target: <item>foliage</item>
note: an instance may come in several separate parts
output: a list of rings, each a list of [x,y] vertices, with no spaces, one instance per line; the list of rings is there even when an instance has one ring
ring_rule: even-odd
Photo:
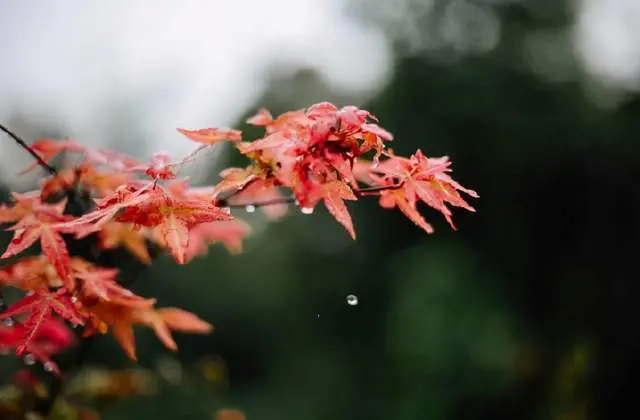
[[[137,296],[122,284],[118,267],[100,266],[99,253],[122,246],[146,265],[152,262],[152,248],[166,251],[181,265],[206,252],[209,243],[222,242],[232,253],[240,251],[250,226],[231,214],[231,208],[263,209],[270,218],[278,218],[286,212],[288,204],[294,203],[307,215],[321,202],[352,238],[356,237],[355,227],[345,202],[376,195],[382,208],[396,207],[414,223],[429,233],[434,230],[418,211],[418,202],[422,202],[442,213],[453,228],[449,205],[474,211],[459,192],[478,197],[476,193],[459,185],[447,174],[451,171],[449,158],[428,158],[419,150],[408,158],[397,155],[384,144],[394,137],[377,124],[377,119],[367,111],[351,106],[340,108],[325,102],[274,117],[265,108],[247,120],[249,124],[265,128],[264,137],[245,142],[239,130],[220,128],[178,131],[201,146],[176,162],[164,153],[156,153],[147,164],[110,150],[90,149],[74,141],[37,140],[31,147],[18,140],[38,161],[22,172],[42,167],[50,172],[37,191],[21,194],[13,193],[13,204],[0,206],[0,223],[9,224],[14,237],[1,258],[22,257],[0,271],[0,286],[18,289],[25,294],[0,312],[0,350],[14,350],[16,354],[42,362],[46,371],[61,374],[53,356],[72,345],[74,340],[67,325],[82,329],[83,337],[111,332],[128,356],[135,361],[136,353],[133,325],[149,326],[168,349],[177,350],[171,332],[209,333],[213,326],[191,313],[175,308],[155,308],[156,300]],[[179,176],[181,168],[204,150],[222,142],[230,144],[250,161],[247,167],[225,169],[218,184],[208,187],[195,187]],[[78,155],[81,161],[72,168],[53,169],[51,162],[62,152]],[[96,237],[101,251],[91,256],[73,252],[74,244]],[[35,255],[21,255],[38,243],[41,251]]]

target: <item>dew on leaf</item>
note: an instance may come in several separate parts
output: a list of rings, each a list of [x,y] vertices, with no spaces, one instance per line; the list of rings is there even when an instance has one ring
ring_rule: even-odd
[[[256,209],[255,205],[248,205],[245,207],[245,211],[248,213],[253,213],[257,210]]]
[[[358,303],[358,297],[355,295],[351,294],[347,296],[347,303],[351,306],[356,306]]]

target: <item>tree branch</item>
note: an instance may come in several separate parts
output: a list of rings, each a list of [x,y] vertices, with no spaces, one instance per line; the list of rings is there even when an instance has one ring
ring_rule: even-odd
[[[262,201],[239,203],[229,203],[229,200],[242,190],[239,189],[228,197],[227,198],[216,201],[216,205],[220,207],[239,208],[253,207],[256,208],[274,205],[295,203],[297,199],[293,196],[286,196]],[[392,185],[369,187],[353,190],[354,194],[358,197],[372,196],[379,195],[380,192],[384,191],[400,189],[403,185],[402,183]]]
[[[14,140],[17,144],[31,155],[37,162],[39,166],[40,166],[52,175],[54,175],[58,172],[54,168],[42,159],[27,143],[16,134],[5,126],[0,123],[0,129]]]

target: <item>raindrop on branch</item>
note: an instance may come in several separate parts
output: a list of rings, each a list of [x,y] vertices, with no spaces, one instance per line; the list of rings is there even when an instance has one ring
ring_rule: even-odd
[[[245,211],[248,213],[253,213],[257,210],[256,209],[255,205],[248,205],[245,207]]]
[[[311,215],[313,213],[314,209],[309,207],[303,207],[300,209],[303,214],[307,215]]]

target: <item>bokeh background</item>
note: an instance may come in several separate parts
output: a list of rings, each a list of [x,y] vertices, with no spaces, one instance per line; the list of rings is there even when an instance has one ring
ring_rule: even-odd
[[[255,227],[242,255],[232,257],[219,245],[211,248],[209,255],[181,268],[164,256],[142,273],[133,290],[159,298],[160,304],[188,308],[216,325],[215,333],[207,337],[178,336],[179,354],[168,354],[148,331],[139,331],[140,367],[149,376],[139,395],[99,402],[103,419],[211,418],[222,407],[240,408],[249,420],[315,419],[605,419],[634,408],[633,382],[639,370],[640,338],[636,249],[639,229],[640,115],[640,3],[634,0],[345,0],[55,2],[51,1],[0,2],[0,118],[27,139],[52,136],[119,148],[142,158],[159,149],[178,156],[193,147],[174,127],[243,126],[243,120],[263,105],[276,113],[324,100],[370,109],[395,136],[394,150],[405,155],[420,147],[428,156],[451,156],[457,181],[480,192],[476,214],[456,213],[458,232],[453,232],[435,212],[426,212],[437,233],[427,236],[398,213],[382,210],[373,199],[351,207],[359,238],[354,243],[323,209],[309,216],[295,212],[277,224],[239,211]],[[0,142],[0,178],[6,189],[29,190],[38,180],[14,175],[29,159],[6,138]],[[93,346],[86,366],[125,370],[132,366],[108,336]],[[198,182],[214,182],[220,168],[241,162],[222,148],[191,169]],[[349,293],[358,296],[357,306],[347,304]]]

